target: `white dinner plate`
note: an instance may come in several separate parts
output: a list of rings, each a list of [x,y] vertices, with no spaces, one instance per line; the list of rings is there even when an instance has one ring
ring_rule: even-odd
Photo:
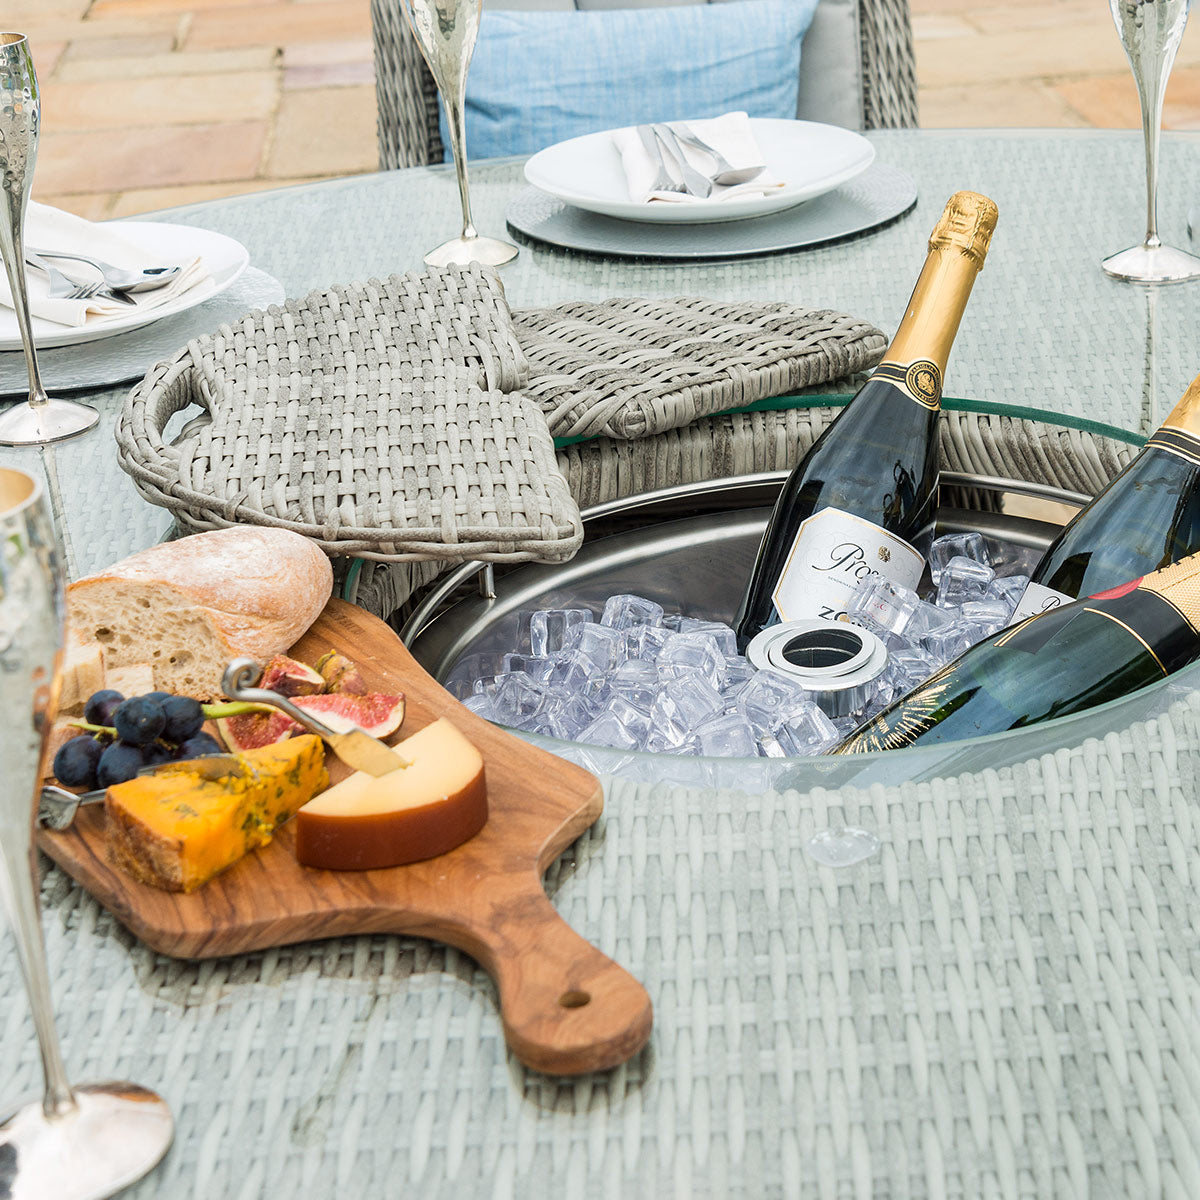
[[[619,219],[672,224],[708,223],[748,218],[778,212],[831,190],[865,170],[875,158],[874,146],[861,135],[839,127],[807,121],[752,117],[751,126],[768,168],[785,186],[771,193],[716,201],[638,203],[630,200],[623,168],[610,131],[573,138],[536,153],[525,165],[525,176],[531,184],[573,206]]]
[[[224,291],[239,278],[249,264],[249,253],[242,244],[225,235],[190,226],[138,221],[112,222],[132,242],[144,247],[149,255],[169,259],[184,259],[198,254],[211,276],[210,281],[188,290],[175,300],[156,308],[91,319],[81,326],[66,326],[35,317],[32,322],[35,343],[39,349],[87,343],[142,327],[163,318],[186,311]],[[0,351],[19,350],[22,346],[15,311],[0,305]]]

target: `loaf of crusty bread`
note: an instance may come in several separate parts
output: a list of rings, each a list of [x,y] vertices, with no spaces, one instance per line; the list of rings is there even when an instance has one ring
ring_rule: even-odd
[[[319,615],[332,593],[332,569],[326,556],[313,542],[293,532],[262,527],[242,526],[194,535],[151,547],[68,587],[68,620],[73,636],[102,644],[108,669],[150,662],[159,689],[204,700],[219,696],[221,675],[230,658],[248,656],[262,662],[289,648]]]

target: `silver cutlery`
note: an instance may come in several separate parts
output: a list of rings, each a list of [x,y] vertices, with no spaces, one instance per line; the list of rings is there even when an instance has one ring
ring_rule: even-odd
[[[681,192],[685,190],[684,185],[669,174],[659,146],[659,142],[649,125],[638,125],[636,131],[648,154],[652,165],[655,169],[655,177],[649,186],[649,191]]]
[[[712,179],[693,168],[686,158],[685,153],[669,127],[658,122],[651,127],[654,134],[669,152],[677,163],[684,187],[689,194],[702,199],[708,198],[712,191],[713,183]]]
[[[181,269],[178,265],[128,269],[117,267],[102,260],[90,258],[82,255],[48,250],[27,246],[27,251],[40,259],[64,259],[88,264],[101,273],[104,285],[117,292],[139,292],[153,290],[166,285],[180,273]]]
[[[49,282],[48,297],[54,299],[85,300],[95,298],[110,299],[124,304],[133,305],[137,302],[125,295],[114,292],[98,280],[80,284],[71,280],[51,265],[37,260],[30,251],[26,256],[25,263],[46,274]]]
[[[689,126],[682,122],[676,122],[668,126],[678,139],[710,157],[713,161],[714,167],[711,179],[717,185],[734,185],[750,181],[762,173],[765,167],[761,165],[735,169],[718,150],[695,134]]]

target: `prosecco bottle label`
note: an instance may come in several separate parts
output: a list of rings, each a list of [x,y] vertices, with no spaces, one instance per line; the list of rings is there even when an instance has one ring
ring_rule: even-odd
[[[1030,582],[1024,591],[1008,625],[1015,625],[1028,618],[1072,602],[1075,598],[1035,582]]]
[[[1166,451],[1195,465],[1200,465],[1200,437],[1190,431],[1173,427],[1169,424],[1163,426],[1148,439],[1147,446]]]
[[[921,359],[906,365],[884,361],[875,370],[873,378],[886,380],[895,386],[916,403],[932,411],[939,411],[942,392],[942,373],[936,363],[927,359]]]
[[[871,522],[834,507],[826,507],[801,523],[771,598],[782,621],[813,618],[838,619],[846,615],[848,602],[860,583],[872,575],[881,576],[898,585],[915,590],[925,564],[922,556],[907,542]]]

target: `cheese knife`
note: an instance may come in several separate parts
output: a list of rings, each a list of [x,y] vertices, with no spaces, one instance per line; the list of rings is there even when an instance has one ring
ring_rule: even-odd
[[[277,693],[253,686],[262,678],[262,668],[250,658],[238,658],[229,663],[222,677],[222,690],[229,699],[270,706],[278,709],[324,740],[339,758],[349,766],[375,777],[412,765],[383,742],[356,726],[351,725],[344,729],[335,729]]]

